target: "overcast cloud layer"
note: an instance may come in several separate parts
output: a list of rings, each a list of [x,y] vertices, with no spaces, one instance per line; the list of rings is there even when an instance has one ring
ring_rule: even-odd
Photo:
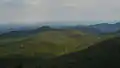
[[[40,21],[97,21],[101,20],[106,21],[120,20],[120,0],[0,0],[0,21],[5,21],[9,22],[14,21],[26,22],[33,21],[33,22]]]

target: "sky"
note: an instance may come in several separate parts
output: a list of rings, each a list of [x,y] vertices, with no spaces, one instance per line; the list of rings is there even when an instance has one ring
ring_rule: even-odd
[[[0,21],[3,22],[41,22],[58,21],[90,21],[101,21],[105,22],[109,21],[120,20],[120,0],[0,0]]]

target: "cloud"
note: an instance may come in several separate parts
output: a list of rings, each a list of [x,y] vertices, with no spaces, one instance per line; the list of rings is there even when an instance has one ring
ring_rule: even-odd
[[[0,21],[31,21],[84,21],[97,21],[102,20],[106,21],[115,20],[119,20],[120,16],[120,9],[119,0],[0,0]]]

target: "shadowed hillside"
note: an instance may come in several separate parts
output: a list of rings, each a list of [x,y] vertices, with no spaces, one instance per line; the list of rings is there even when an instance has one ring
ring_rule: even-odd
[[[53,59],[51,63],[53,63],[52,66],[46,68],[117,68],[118,65],[118,68],[120,67],[120,37],[116,37],[116,38],[109,39],[102,42],[98,43],[93,46],[92,46],[87,49],[77,52],[65,55],[62,56],[57,58]]]

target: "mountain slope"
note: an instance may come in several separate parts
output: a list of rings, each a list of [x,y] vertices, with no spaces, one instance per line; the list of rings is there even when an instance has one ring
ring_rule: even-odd
[[[114,37],[116,38],[109,39],[96,44],[92,46],[87,49],[77,52],[65,55],[62,56],[54,59],[49,63],[51,63],[50,67],[48,64],[48,68],[111,68],[109,67],[113,68],[120,67],[120,37]]]

